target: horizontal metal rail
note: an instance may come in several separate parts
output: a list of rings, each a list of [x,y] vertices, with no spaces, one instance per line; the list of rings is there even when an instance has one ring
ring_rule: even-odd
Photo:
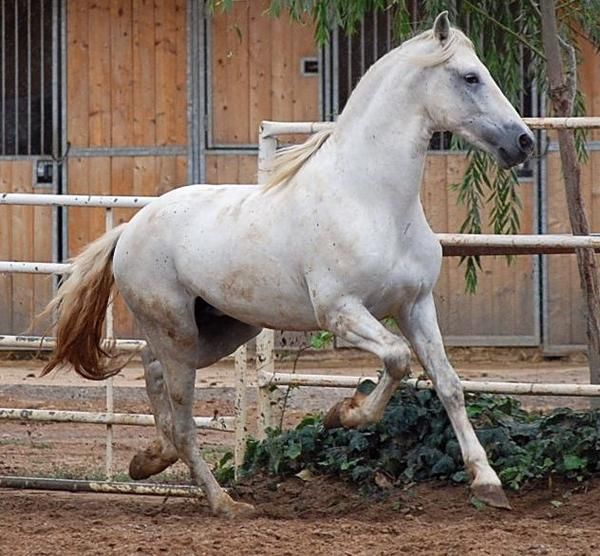
[[[289,122],[263,121],[261,127],[263,137],[272,137],[277,135],[292,134],[310,134],[329,129],[335,126],[335,122]],[[551,117],[544,118],[523,118],[524,122],[532,129],[569,129],[582,128],[593,129],[600,128],[600,117],[569,117],[565,118]]]
[[[491,381],[482,381],[462,380],[461,383],[465,392],[492,393],[518,395],[542,395],[591,397],[600,396],[600,385],[578,384],[530,383]],[[259,388],[267,388],[271,386],[299,386],[354,388],[361,382],[365,380],[371,380],[378,381],[377,377],[369,376],[325,375],[285,373],[270,373],[259,370],[257,380]],[[417,389],[434,389],[433,384],[429,380],[409,379],[404,383]]]
[[[468,234],[438,233],[437,236],[442,246],[444,256],[489,255],[523,255],[546,254],[566,254],[571,253],[580,248],[592,248],[600,252],[600,235],[576,236],[565,234],[547,234],[543,235],[527,234],[508,235],[488,234]]]
[[[24,261],[0,261],[0,272],[13,273],[44,274],[68,274],[71,270],[71,265],[67,263],[28,262]]]
[[[79,206],[113,208],[140,208],[159,198],[150,196],[113,196],[91,195],[67,195],[45,194],[7,193],[0,193],[0,205],[60,206]]]
[[[86,492],[112,494],[126,494],[147,495],[167,497],[191,497],[195,498],[205,496],[199,487],[180,485],[170,485],[146,483],[132,483],[109,481],[100,481],[42,478],[14,476],[0,476],[0,488],[15,488],[33,490],[42,490],[76,492]]]
[[[6,408],[0,408],[0,420],[26,421],[68,423],[116,425],[141,426],[155,426],[154,415],[146,414],[110,413],[61,410],[49,410]],[[217,417],[193,417],[197,428],[234,432],[235,423],[233,417],[225,416]]]
[[[50,206],[98,207],[105,208],[141,208],[160,198],[155,196],[121,196],[99,195],[74,195],[11,193],[0,193],[0,205]],[[197,184],[209,187],[224,187],[233,186],[238,187],[244,184],[221,184],[217,185],[205,184]],[[256,184],[246,184],[246,186],[256,186]]]
[[[438,233],[437,236],[442,246],[444,256],[455,256],[478,255],[484,256],[501,255],[569,254],[580,248],[592,248],[600,253],[600,235],[578,236],[563,234],[531,235],[462,234]],[[60,263],[0,261],[0,272],[42,274],[69,274],[71,267],[69,263]]]
[[[55,338],[51,337],[26,336],[18,335],[0,335],[0,348],[16,347],[16,348],[36,350],[37,349],[53,349],[55,346]],[[109,349],[114,346],[116,351],[127,352],[132,352],[139,351],[146,346],[146,342],[142,340],[130,339],[119,339],[113,341],[105,340],[102,347]]]

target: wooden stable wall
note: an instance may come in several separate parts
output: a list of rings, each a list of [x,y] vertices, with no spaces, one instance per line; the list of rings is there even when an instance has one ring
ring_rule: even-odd
[[[48,207],[8,206],[0,206],[0,260],[31,261],[51,261],[53,233],[52,209]],[[0,333],[23,334],[30,329],[34,316],[41,312],[50,298],[52,290],[52,278],[44,275],[16,274],[0,273]],[[30,159],[14,160],[0,160],[0,191],[19,193],[51,193],[53,189],[33,187],[33,171],[34,161]],[[45,332],[48,324],[46,320],[34,323],[30,331],[40,334]]]
[[[319,75],[301,76],[301,59],[307,57],[318,57],[318,50],[314,42],[312,25],[292,24],[285,15],[275,20],[264,13],[269,4],[268,0],[241,0],[235,2],[232,11],[215,15],[210,24],[208,61],[209,65],[208,84],[209,103],[208,132],[208,149],[205,160],[206,182],[211,183],[256,183],[256,155],[252,153],[226,152],[241,147],[256,146],[258,130],[261,121],[267,119],[286,121],[317,121],[321,119],[319,107]]]
[[[536,341],[536,329],[534,265],[533,257],[516,257],[509,266],[505,257],[485,257],[481,259],[482,269],[479,273],[478,289],[475,295],[465,294],[464,267],[459,265],[459,258],[444,258],[441,275],[435,291],[439,321],[446,343],[462,345],[533,345]],[[467,165],[466,156],[431,153],[427,159],[421,198],[432,229],[437,232],[458,232],[466,214],[464,208],[458,205],[456,192],[451,190],[450,185],[461,181]],[[536,233],[533,216],[535,201],[533,182],[523,182],[520,189],[523,206],[521,233]],[[493,232],[486,228],[487,233]]]
[[[585,312],[575,255],[545,256],[546,274],[544,325],[545,332],[544,338],[546,352],[562,353],[576,346],[586,345]],[[570,233],[570,228],[559,152],[549,152],[546,158],[546,169],[544,199],[547,233]],[[592,232],[600,234],[600,129],[587,133],[589,147],[587,163],[582,166],[581,185],[588,218]],[[586,116],[600,116],[600,56],[588,41],[581,41],[580,46],[583,63],[579,72],[579,84],[585,96],[586,104]],[[550,134],[550,144],[555,150],[558,146],[555,134]]]
[[[65,165],[67,193],[157,195],[187,182],[189,113],[188,108],[188,41],[187,0],[66,0],[66,129],[70,148]],[[207,117],[206,150],[201,154],[207,183],[251,183],[256,181],[256,132],[261,119],[292,120],[320,120],[319,78],[301,75],[301,58],[317,56],[311,25],[291,24],[286,17],[274,20],[263,14],[268,0],[238,0],[230,13],[216,15],[208,23],[206,62]],[[540,311],[533,257],[518,258],[508,267],[503,257],[484,258],[478,295],[465,296],[463,272],[456,259],[446,259],[436,292],[440,322],[447,342],[457,344],[537,344]],[[577,345],[585,340],[577,272],[573,256],[547,256],[547,344]],[[51,260],[51,209],[0,207],[0,258],[20,260]],[[465,167],[464,155],[435,153],[428,156],[422,200],[434,231],[458,231],[464,213],[448,185],[460,181]],[[0,275],[0,331],[24,332],[32,315],[48,298],[51,282],[47,277]],[[547,154],[547,175],[543,203],[548,210],[547,232],[568,232],[558,153]],[[75,208],[67,211],[68,255],[73,255],[104,231],[104,210]],[[593,230],[600,231],[600,133],[590,134],[596,148],[582,174]],[[584,44],[581,80],[588,99],[588,114],[600,115],[600,66],[597,53]],[[0,161],[0,191],[32,191],[33,160]],[[535,184],[523,182],[523,233],[537,232]],[[117,332],[124,337],[135,333],[129,314],[120,307],[117,313]],[[115,223],[129,219],[131,211],[115,211]],[[196,122],[204,119],[204,112],[191,114]]]
[[[67,138],[71,146],[67,169],[67,191],[71,194],[158,195],[187,182],[187,13],[186,0],[159,2],[151,0],[69,0],[67,9]],[[106,229],[103,209],[69,208],[68,213],[68,249],[70,256],[75,254]],[[120,335],[131,336],[134,332],[130,314],[119,306],[117,313],[116,331]],[[115,211],[115,224],[129,220],[134,211],[121,209]],[[171,147],[183,149],[183,155],[163,154],[162,150]],[[126,149],[145,149],[147,153],[137,156],[128,155]]]

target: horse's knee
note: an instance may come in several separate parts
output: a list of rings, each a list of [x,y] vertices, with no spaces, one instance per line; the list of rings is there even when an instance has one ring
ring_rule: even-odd
[[[397,380],[400,380],[410,373],[410,367],[411,353],[407,344],[402,341],[398,341],[389,345],[383,359],[386,371],[391,377]]]

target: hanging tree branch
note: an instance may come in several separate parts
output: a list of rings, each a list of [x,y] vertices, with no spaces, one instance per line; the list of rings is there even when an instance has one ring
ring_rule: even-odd
[[[555,114],[564,117],[572,116],[576,95],[576,62],[575,49],[563,39],[559,38],[554,0],[545,0],[541,5],[541,12],[543,43],[547,58],[547,67],[549,86],[549,94]],[[582,291],[586,302],[586,325],[591,383],[600,383],[600,285],[594,251],[590,249],[578,249],[576,253]],[[581,170],[578,159],[573,130],[562,129],[558,131],[558,137],[568,211],[573,235],[588,235],[590,230],[580,185]],[[568,54],[565,60],[567,68],[564,74],[561,53],[561,44]]]

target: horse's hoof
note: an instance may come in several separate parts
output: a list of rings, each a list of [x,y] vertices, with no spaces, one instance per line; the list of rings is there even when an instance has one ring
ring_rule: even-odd
[[[483,502],[489,506],[509,510],[513,510],[501,486],[489,484],[483,484],[479,485],[471,485],[471,491],[474,497]]]
[[[130,462],[129,469],[129,475],[134,480],[143,480],[148,478],[161,472],[177,461],[177,457],[168,459],[161,457],[160,445],[154,443],[144,450],[137,452]]]
[[[253,505],[247,503],[234,501],[228,495],[227,498],[222,500],[218,507],[214,509],[214,514],[218,516],[230,519],[247,518],[255,517],[258,513],[256,509]]]

